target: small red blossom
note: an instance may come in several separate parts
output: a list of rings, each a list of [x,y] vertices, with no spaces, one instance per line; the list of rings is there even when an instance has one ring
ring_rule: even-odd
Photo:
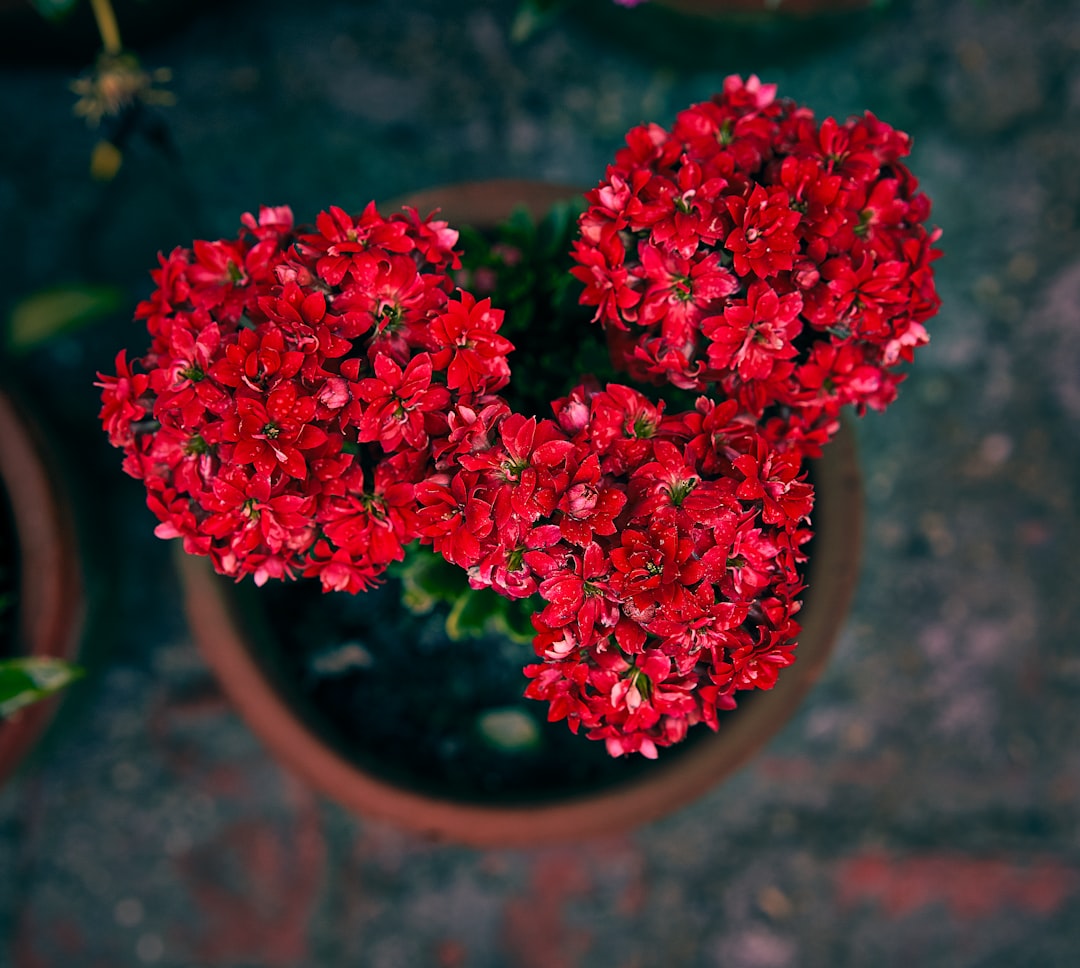
[[[752,273],[762,279],[792,268],[797,242],[795,231],[800,221],[800,214],[789,207],[789,198],[786,190],[780,186],[767,191],[757,183],[748,198],[732,197],[727,200],[726,206],[735,226],[724,241],[724,248],[732,253],[734,269],[741,277]]]
[[[479,481],[476,475],[457,474],[448,484],[431,479],[421,482],[416,489],[416,496],[420,504],[420,534],[435,550],[449,561],[464,568],[469,568],[477,564],[483,556],[481,541],[491,533],[494,527],[492,503],[482,497],[482,492],[473,486]]]
[[[100,381],[94,385],[102,388],[102,408],[99,415],[112,445],[127,450],[135,445],[133,425],[144,417],[150,404],[148,399],[144,404],[139,402],[148,391],[150,377],[146,374],[132,371],[126,358],[126,351],[121,350],[115,359],[116,375],[98,374]]]
[[[777,365],[795,357],[798,352],[794,344],[801,328],[798,318],[803,298],[796,292],[781,296],[764,282],[754,282],[748,289],[745,302],[732,302],[727,305],[722,316],[710,317],[702,321],[702,331],[710,341],[708,348],[708,364],[715,372],[733,368],[742,380],[766,381]]]
[[[448,389],[477,394],[498,391],[509,381],[510,373],[505,357],[513,348],[512,343],[497,333],[504,313],[492,307],[488,298],[477,302],[470,293],[462,292],[460,298],[449,302],[445,312],[434,319],[430,328],[430,335],[435,344],[434,365],[446,371]]]
[[[579,557],[573,558],[573,570],[562,570],[548,578],[539,587],[539,592],[548,604],[540,614],[540,620],[551,627],[562,627],[574,622],[583,641],[589,641],[596,625],[615,626],[619,613],[616,595],[610,585],[612,566],[597,543],[590,543]]]
[[[392,452],[403,441],[411,447],[422,450],[429,440],[425,427],[425,413],[445,409],[452,396],[446,387],[432,384],[433,366],[429,354],[419,354],[411,359],[404,369],[387,356],[378,356],[374,364],[375,376],[360,381],[354,385],[354,396],[365,404],[357,421],[359,433],[358,439],[362,442],[379,441],[385,451]]]

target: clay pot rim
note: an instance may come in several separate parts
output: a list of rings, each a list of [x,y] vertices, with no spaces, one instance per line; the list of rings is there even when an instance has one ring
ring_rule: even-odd
[[[279,760],[325,795],[362,816],[385,820],[423,835],[481,847],[532,845],[622,832],[666,815],[698,798],[742,766],[790,719],[800,702],[819,677],[833,649],[855,591],[862,536],[862,493],[852,428],[847,420],[814,467],[818,499],[812,520],[815,532],[796,663],[784,670],[774,689],[758,693],[714,734],[706,736],[680,756],[665,763],[663,749],[655,767],[616,786],[539,804],[480,804],[437,798],[383,781],[336,752],[304,722],[275,689],[236,624],[230,602],[230,581],[214,574],[207,559],[186,555],[178,542],[176,561],[184,586],[185,610],[197,645],[239,713]],[[459,199],[483,195],[489,214],[495,193],[503,200],[495,219],[507,216],[516,203],[523,203],[535,215],[543,213],[551,203],[580,191],[566,186],[506,180],[495,182],[474,182],[414,194],[391,204],[413,204],[425,216],[445,196],[442,215],[452,222],[485,224],[480,218],[466,219]]]
[[[11,507],[19,551],[20,593],[16,634],[20,655],[75,660],[78,654],[86,608],[78,545],[70,506],[54,473],[41,435],[23,408],[9,394],[0,388],[0,485],[5,489]],[[0,783],[4,782],[45,731],[63,697],[54,696],[20,710],[0,724]]]

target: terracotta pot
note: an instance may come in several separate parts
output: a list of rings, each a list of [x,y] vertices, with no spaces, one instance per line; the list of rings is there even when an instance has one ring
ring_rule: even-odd
[[[16,655],[58,658],[71,661],[76,658],[84,620],[85,604],[77,543],[69,505],[50,467],[43,444],[25,415],[7,394],[0,390],[0,484],[11,506],[18,552],[18,600],[16,608]],[[9,776],[45,730],[61,697],[55,696],[22,709],[0,723],[0,783]]]
[[[541,219],[556,203],[581,196],[584,190],[581,186],[514,179],[493,179],[459,183],[413,192],[379,205],[380,211],[387,215],[404,205],[415,207],[423,217],[438,208],[441,216],[453,226],[466,224],[476,227],[493,226],[509,217],[516,207],[524,207],[534,219]]]
[[[362,815],[383,819],[426,835],[481,846],[516,845],[575,839],[629,829],[662,816],[696,799],[743,765],[790,717],[822,671],[848,609],[856,582],[861,538],[861,486],[851,428],[847,425],[812,469],[818,493],[814,516],[815,530],[797,661],[783,672],[775,689],[755,694],[724,720],[718,733],[707,734],[677,756],[664,757],[622,785],[537,804],[500,805],[457,801],[425,795],[371,775],[331,747],[275,686],[274,659],[259,655],[241,629],[232,582],[213,573],[207,560],[178,553],[177,560],[184,587],[187,618],[199,648],[237,709],[280,761],[333,800]],[[576,189],[524,182],[504,181],[469,184],[419,193],[380,207],[386,213],[402,202],[415,205],[423,215],[438,207],[451,222],[481,226],[503,219],[521,202],[535,215],[542,215],[553,202],[572,196]]]

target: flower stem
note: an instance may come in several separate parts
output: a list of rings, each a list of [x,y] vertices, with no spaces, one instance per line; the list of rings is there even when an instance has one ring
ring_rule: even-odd
[[[91,0],[91,4],[105,53],[112,55],[118,55],[122,49],[122,44],[115,14],[110,0]]]

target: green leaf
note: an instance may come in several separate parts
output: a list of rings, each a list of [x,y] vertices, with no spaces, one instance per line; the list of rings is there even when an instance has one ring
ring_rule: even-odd
[[[439,600],[418,588],[405,585],[402,591],[401,601],[409,611],[415,615],[422,615],[432,610]]]
[[[121,290],[114,287],[89,285],[65,285],[37,292],[25,298],[14,307],[9,318],[8,345],[14,352],[23,352],[61,333],[109,314],[120,307],[123,298]]]
[[[489,589],[477,590],[470,588],[457,598],[446,619],[446,630],[449,637],[456,642],[468,636],[479,636],[485,631],[499,607],[500,597]]]
[[[510,364],[518,376],[503,392],[515,410],[529,415],[548,416],[552,400],[565,394],[582,376],[593,375],[602,383],[615,378],[602,329],[591,323],[591,308],[580,306],[579,297],[583,284],[571,275],[572,259],[570,254],[579,216],[585,207],[584,197],[578,196],[553,204],[541,219],[534,219],[526,208],[518,205],[507,219],[484,231],[466,228],[462,231],[463,261],[467,274],[483,270],[493,288],[484,292],[506,313],[501,332],[516,348]]]
[[[502,606],[494,617],[494,628],[515,642],[530,643],[536,635],[531,619],[532,615],[544,605],[537,596],[521,600],[501,599]]]
[[[390,574],[403,582],[402,601],[415,615],[429,612],[438,602],[454,602],[469,588],[466,571],[447,561],[429,549],[414,544],[407,549],[405,559],[391,566]]]
[[[22,708],[47,697],[84,675],[84,670],[63,660],[51,658],[22,658],[0,661],[0,719],[7,717]]]

